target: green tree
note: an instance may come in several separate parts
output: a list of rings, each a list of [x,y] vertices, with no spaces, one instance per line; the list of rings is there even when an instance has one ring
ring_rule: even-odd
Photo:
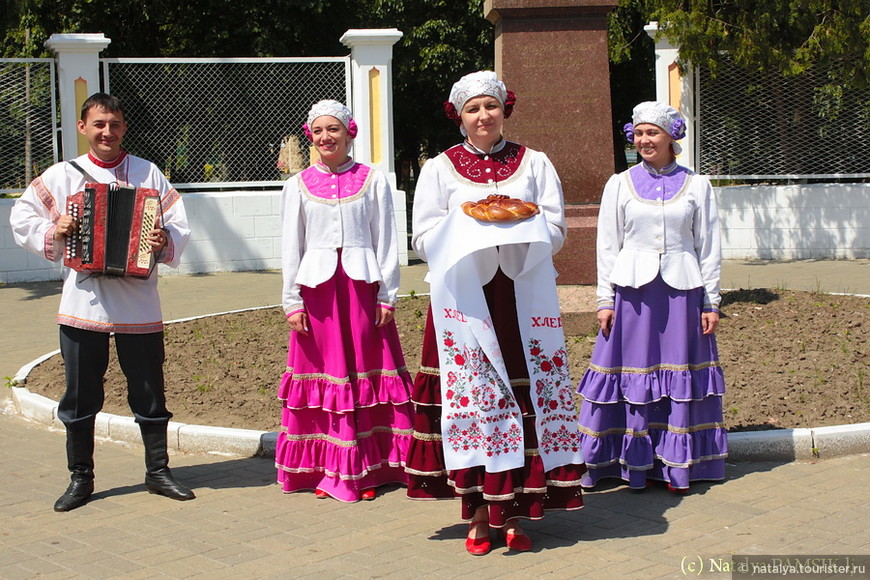
[[[13,7],[3,19],[5,56],[47,56],[42,44],[51,33],[74,33],[101,32],[113,40],[103,55],[110,57],[184,56],[191,57],[335,55],[347,52],[338,39],[358,18],[357,13],[367,3],[348,0],[198,0],[182,3],[170,0],[141,0],[137,2],[112,2],[104,0],[24,0],[17,2],[5,1]],[[24,42],[23,31],[30,27],[32,40],[29,46]]]
[[[456,126],[444,116],[443,104],[453,83],[468,72],[492,68],[494,28],[483,16],[483,0],[374,0],[365,26],[380,27],[395,27],[403,32],[403,37],[394,48],[394,116],[397,168],[402,187],[408,192],[415,181],[421,156],[433,156],[459,141],[461,137]]]
[[[655,98],[654,42],[645,31],[644,27],[647,23],[643,8],[646,0],[621,0],[618,6],[608,17],[608,43],[611,79],[611,105],[613,121],[614,149],[614,165],[617,172],[627,167],[625,151],[628,144],[621,129],[631,118],[633,108],[637,103]]]
[[[866,131],[870,110],[866,96],[867,76],[870,63],[870,6],[863,0],[720,0],[716,2],[692,0],[622,0],[611,19],[610,42],[612,67],[630,66],[636,45],[642,43],[637,24],[658,20],[660,33],[680,48],[678,64],[683,67],[690,64],[702,71],[702,92],[706,97],[701,145],[707,151],[703,135],[728,134],[741,148],[714,147],[717,158],[710,167],[703,159],[699,169],[740,173],[765,173],[757,167],[760,159],[776,158],[791,173],[824,173],[841,160],[855,156],[848,145],[831,143],[816,155],[807,156],[804,149],[788,137],[797,121],[805,134],[824,139],[844,131]],[[615,118],[625,113],[624,103],[619,103],[617,87],[629,79],[615,69],[613,76]],[[770,120],[764,132],[746,126],[746,120],[760,117]]]
[[[861,89],[866,88],[870,59],[870,5],[864,0],[724,0],[716,2],[692,0],[648,0],[644,11],[649,20],[659,20],[661,32],[680,47],[680,61],[706,67],[715,74],[721,61],[720,55],[727,53],[735,65],[753,73],[775,73],[787,76],[799,75],[816,66],[829,70],[831,84]]]

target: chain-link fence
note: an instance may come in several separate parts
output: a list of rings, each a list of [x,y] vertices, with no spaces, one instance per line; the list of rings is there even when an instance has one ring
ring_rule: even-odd
[[[57,111],[55,93],[54,61],[50,59],[0,59],[0,160],[0,193],[13,193],[22,191],[32,179],[58,160],[58,149],[55,131],[57,124]]]
[[[706,69],[700,69],[698,76],[699,113],[698,118],[699,172],[715,177],[748,180],[782,177],[797,178],[870,178],[870,164],[864,145],[870,137],[870,90],[852,90],[828,83],[825,70],[814,69],[802,76],[786,78],[776,74],[752,75],[732,65],[725,56],[715,80]]]
[[[175,184],[227,183],[277,181],[308,166],[308,142],[301,129],[310,106],[320,99],[349,100],[350,57],[330,58],[212,59],[104,59],[104,82],[107,89],[125,102],[128,125],[125,147],[131,153],[154,161]]]

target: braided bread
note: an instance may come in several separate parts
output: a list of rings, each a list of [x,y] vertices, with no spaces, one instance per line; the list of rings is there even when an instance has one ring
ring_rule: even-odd
[[[520,221],[541,213],[536,203],[510,198],[506,195],[493,194],[477,202],[464,202],[461,207],[466,214],[480,221],[491,222]]]

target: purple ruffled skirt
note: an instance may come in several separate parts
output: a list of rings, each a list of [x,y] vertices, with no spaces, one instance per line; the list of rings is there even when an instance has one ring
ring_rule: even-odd
[[[290,333],[287,368],[279,387],[278,397],[284,402],[280,432],[276,447],[277,478],[285,493],[319,488],[340,501],[358,501],[363,490],[391,483],[406,484],[405,460],[412,433],[413,408],[410,399],[411,378],[406,368],[395,322],[378,329],[374,324],[378,285],[350,279],[339,264],[334,277],[315,288],[301,288],[311,328],[307,337],[295,332]]]
[[[665,481],[677,489],[686,489],[693,480],[723,480],[727,441],[722,412],[724,377],[719,363],[715,335],[702,335],[700,322],[704,291],[700,288],[684,291],[671,288],[659,277],[640,288],[616,287],[614,324],[609,337],[599,333],[590,364],[577,389],[583,399],[580,415],[582,451],[589,469],[583,479],[583,487],[592,487],[601,478],[621,478],[632,488],[644,488],[649,480]]]

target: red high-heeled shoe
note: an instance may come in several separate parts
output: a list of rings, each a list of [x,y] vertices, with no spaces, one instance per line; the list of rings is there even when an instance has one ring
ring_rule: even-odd
[[[532,549],[532,542],[530,537],[524,533],[516,534],[509,532],[505,532],[505,538],[507,547],[512,550],[520,552],[529,551]]]
[[[370,501],[374,500],[376,496],[376,492],[375,488],[369,488],[361,491],[361,500]]]
[[[466,549],[471,555],[480,556],[488,554],[491,550],[491,543],[489,535],[489,531],[488,522],[473,522],[469,524],[469,537],[467,537],[465,545]],[[475,525],[485,525],[487,530],[486,535],[476,538],[471,538],[470,535]]]
[[[318,499],[327,499],[330,497],[328,493],[323,490],[316,488],[314,494],[315,492],[315,498]]]
[[[679,495],[683,495],[688,494],[689,490],[689,488],[677,488],[673,487],[669,482],[667,485],[667,489],[672,492]]]

